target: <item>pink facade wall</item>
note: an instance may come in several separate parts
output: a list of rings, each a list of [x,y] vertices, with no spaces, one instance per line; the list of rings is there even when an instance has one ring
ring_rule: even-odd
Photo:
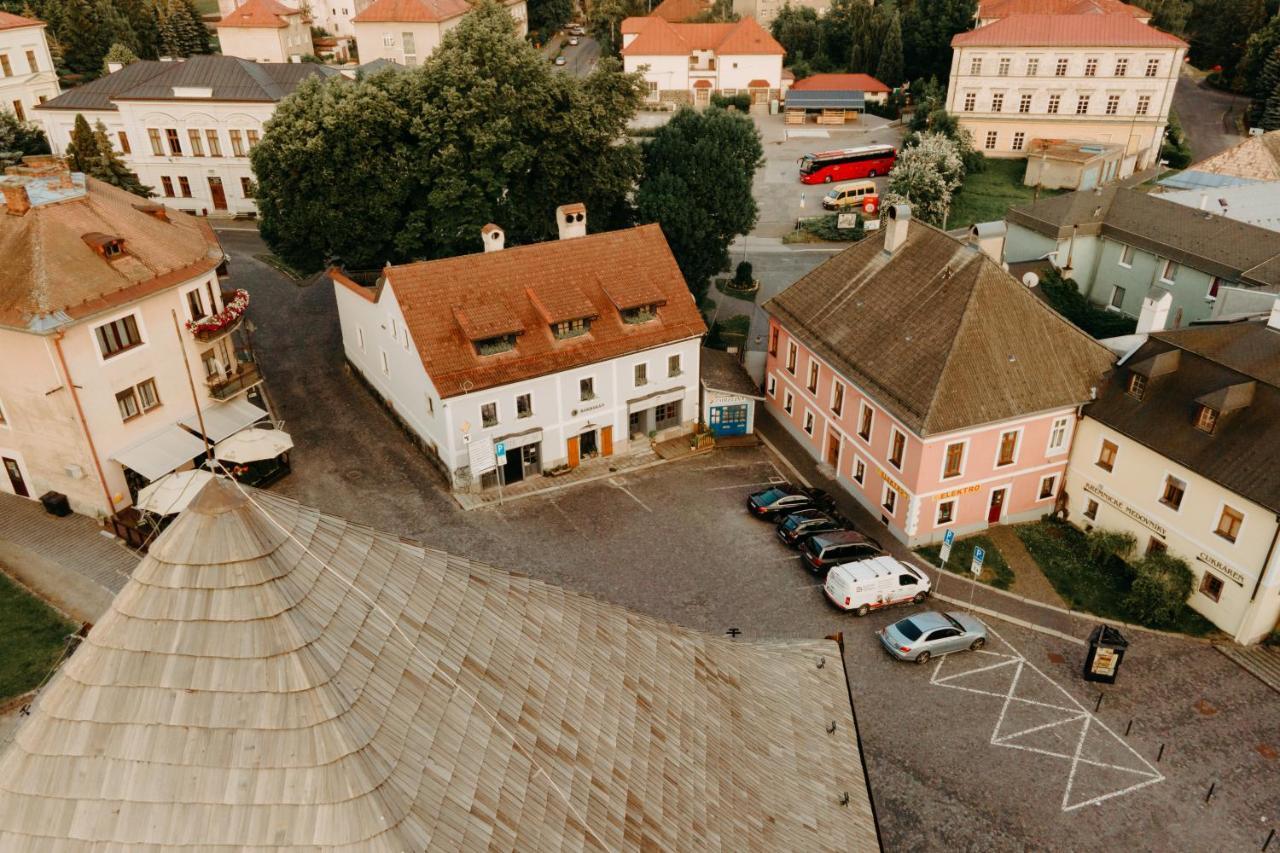
[[[999,508],[1000,522],[1033,518],[1051,510],[1057,493],[1061,488],[1076,417],[1074,407],[1038,413],[988,426],[921,438],[850,381],[839,375],[771,319],[769,355],[766,364],[766,406],[818,458],[829,463],[834,460],[839,482],[885,522],[897,536],[911,544],[939,540],[947,528],[956,528],[957,534],[985,528],[992,510],[993,492],[1004,492]],[[947,447],[958,442],[963,446],[961,469],[957,476],[943,477]],[[996,465],[1003,434],[1017,434],[1013,463]],[[904,435],[904,450],[900,467],[889,461],[894,431]],[[863,406],[873,411],[869,442],[858,434]],[[832,409],[836,382],[844,386],[843,401],[839,414]],[[808,389],[811,362],[819,365],[816,392]],[[939,505],[952,500],[951,519],[939,521]],[[886,489],[896,492],[892,512],[885,507]],[[795,372],[787,368],[791,344],[796,346]],[[791,412],[785,410],[788,393],[792,400]],[[856,475],[859,461],[862,465],[861,483]]]

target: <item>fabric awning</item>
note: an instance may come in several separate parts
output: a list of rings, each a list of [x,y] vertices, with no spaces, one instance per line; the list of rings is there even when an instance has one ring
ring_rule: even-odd
[[[659,405],[684,399],[686,389],[682,387],[653,393],[642,397],[629,400],[627,404],[629,414],[649,409]]]
[[[230,401],[215,404],[201,410],[207,437],[216,443],[267,416],[267,412],[242,397]],[[200,419],[193,414],[181,421],[182,425],[200,434]]]
[[[200,438],[183,429],[177,424],[173,424],[150,434],[139,442],[112,454],[110,458],[131,469],[149,480],[155,480],[167,474],[206,451],[205,444]]]
[[[543,441],[543,432],[541,428],[536,428],[518,433],[508,435],[495,438],[494,443],[501,442],[505,445],[508,452],[515,449]]]

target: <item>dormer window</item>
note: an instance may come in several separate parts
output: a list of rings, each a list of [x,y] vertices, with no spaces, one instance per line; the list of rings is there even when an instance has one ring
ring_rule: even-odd
[[[123,251],[123,242],[119,240],[114,240],[104,244],[102,248],[103,257],[110,259],[120,255]]]
[[[1148,382],[1147,377],[1137,373],[1132,373],[1130,376],[1127,391],[1128,395],[1138,400],[1142,400],[1145,394]]]
[[[658,308],[658,304],[648,304],[622,310],[621,315],[624,323],[631,324],[641,324],[646,323],[656,318]]]
[[[1196,419],[1195,428],[1208,434],[1214,434],[1220,413],[1211,407],[1201,405]]]
[[[590,331],[590,318],[579,318],[555,323],[550,326],[554,337],[558,340],[563,340],[579,336],[585,334]]]
[[[83,241],[99,255],[110,262],[127,253],[124,238],[100,233],[94,232],[82,235]]]
[[[481,356],[490,356],[515,349],[516,334],[506,334],[480,340],[474,342],[477,354]]]

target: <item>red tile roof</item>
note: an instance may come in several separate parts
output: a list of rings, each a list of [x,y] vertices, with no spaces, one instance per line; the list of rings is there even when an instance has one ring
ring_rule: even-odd
[[[659,17],[634,17],[623,20],[622,34],[637,34],[636,38],[620,52],[625,56],[671,55],[687,55],[696,50],[707,50],[723,55],[785,55],[785,49],[751,17],[745,17],[735,23],[671,23]]]
[[[374,22],[409,22],[436,23],[452,19],[466,14],[473,7],[465,0],[373,0],[375,1],[352,19],[355,23]]]
[[[649,14],[673,23],[678,23],[687,21],[705,12],[711,8],[710,0],[664,0]]]
[[[999,20],[974,30],[957,34],[951,41],[952,47],[1029,47],[1050,46],[1175,48],[1188,46],[1182,39],[1151,27],[1125,15],[1017,15]]]
[[[429,377],[443,398],[557,372],[706,334],[706,327],[658,225],[651,225],[446,259],[401,265],[384,270],[384,285],[392,288]],[[550,322],[593,315],[589,332],[566,340],[554,339]],[[518,332],[514,350],[480,357],[472,341]],[[622,320],[619,309],[659,304],[656,319],[631,325]],[[335,271],[333,281],[367,298],[374,298],[371,293]]]
[[[35,26],[44,26],[45,22],[38,20],[17,15],[8,12],[0,11],[0,30],[4,30]]]
[[[800,91],[859,91],[875,93],[888,93],[890,90],[888,86],[870,75],[861,73],[845,74],[828,73],[830,74],[816,74],[795,82],[791,88]]]
[[[1149,20],[1152,16],[1151,11],[1116,0],[980,0],[978,18],[982,20],[1007,17],[1015,15],[1042,14],[1065,15],[1094,14],[1127,14],[1139,19]]]
[[[289,25],[287,17],[300,14],[302,10],[289,7],[274,0],[247,0],[243,4],[218,22],[217,27],[262,28],[283,28]]]

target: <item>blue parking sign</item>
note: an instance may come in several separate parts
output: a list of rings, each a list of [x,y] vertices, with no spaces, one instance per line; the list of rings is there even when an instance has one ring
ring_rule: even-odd
[[[954,529],[947,529],[944,534],[944,544],[948,546],[952,546],[954,539]]]
[[[505,442],[495,442],[495,455],[499,464],[504,464],[506,453]]]
[[[973,553],[973,559],[971,567],[971,572],[975,577],[981,574],[983,562],[985,557],[985,550],[980,547],[975,547]]]

